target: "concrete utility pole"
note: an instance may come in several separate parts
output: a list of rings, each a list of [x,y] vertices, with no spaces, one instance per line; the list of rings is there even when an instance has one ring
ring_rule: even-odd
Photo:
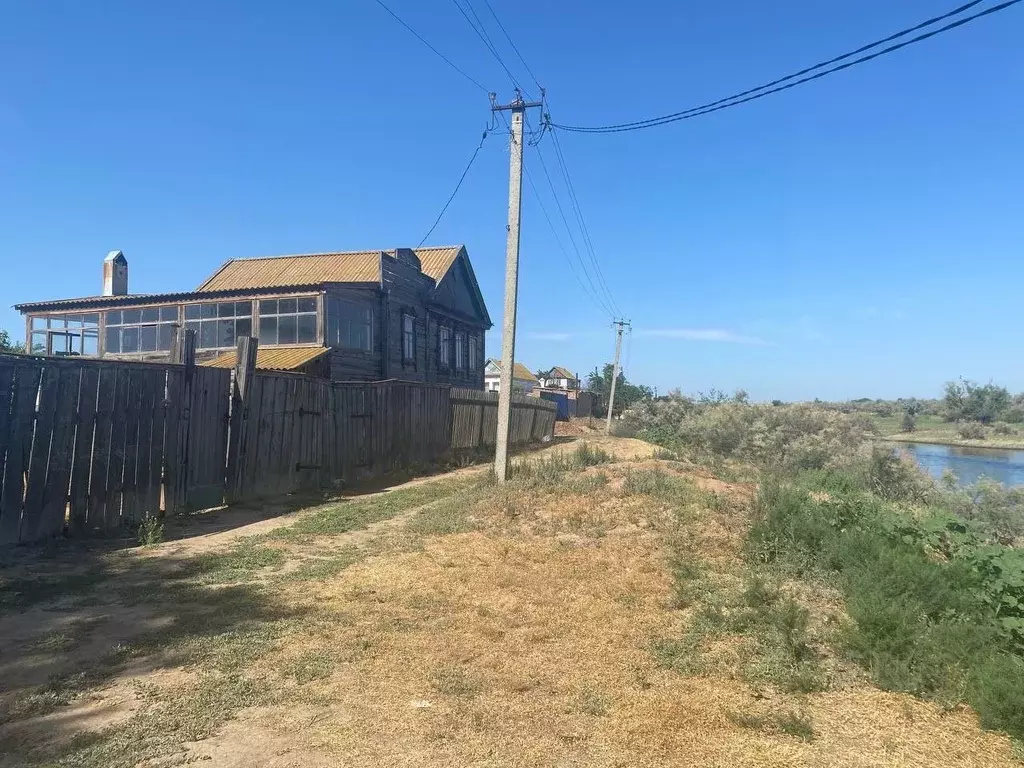
[[[614,402],[617,380],[619,373],[619,363],[621,351],[623,331],[625,327],[630,325],[630,321],[617,320],[613,323],[617,328],[615,355],[613,367],[613,375],[610,392],[607,414],[606,429],[606,433],[610,435]]]
[[[502,338],[502,354],[499,384],[499,395],[495,465],[495,473],[499,484],[507,480],[509,439],[514,366],[521,213],[521,199],[523,148],[523,125],[526,108],[541,107],[542,102],[524,102],[517,89],[516,99],[508,105],[498,105],[492,102],[492,112],[511,111],[510,169],[506,259],[505,293]]]

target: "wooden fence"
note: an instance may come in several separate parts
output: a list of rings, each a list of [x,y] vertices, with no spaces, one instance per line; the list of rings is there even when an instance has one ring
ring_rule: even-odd
[[[217,463],[223,464],[229,371],[178,366],[62,358],[46,358],[0,355],[0,544],[36,541],[68,529],[77,534],[95,534],[124,529],[163,509],[175,510],[188,506],[196,488],[206,483],[217,488],[207,496],[222,494],[222,481],[218,481]]]
[[[458,450],[470,450],[496,445],[498,394],[453,387],[451,391],[451,448]],[[556,406],[552,403],[524,395],[512,395],[512,417],[510,423],[510,442],[514,445],[522,445],[552,436],[555,422]]]
[[[248,370],[195,367],[190,338],[181,365],[0,355],[0,544],[32,542],[59,534],[95,535],[130,529],[147,516],[325,487],[434,462],[452,453],[495,445],[498,395],[440,385],[400,382],[340,383],[291,374],[254,372],[255,345],[239,344],[239,360],[248,360]],[[514,396],[510,432],[514,446],[551,437],[555,421],[555,405],[534,398]]]

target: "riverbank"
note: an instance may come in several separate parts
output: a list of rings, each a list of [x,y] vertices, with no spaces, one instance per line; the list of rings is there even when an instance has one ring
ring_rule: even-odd
[[[1024,450],[1024,429],[1012,427],[1018,434],[1002,435],[994,434],[990,427],[988,433],[984,439],[964,439],[959,436],[957,423],[943,421],[939,416],[920,416],[917,420],[917,427],[913,433],[901,432],[902,415],[893,417],[872,417],[883,439],[888,441],[904,443],[922,443],[951,446],[1013,450]]]

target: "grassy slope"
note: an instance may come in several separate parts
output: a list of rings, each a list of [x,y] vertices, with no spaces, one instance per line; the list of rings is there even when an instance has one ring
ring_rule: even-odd
[[[1015,449],[1024,450],[1024,434],[1002,436],[994,434],[990,431],[987,437],[981,440],[966,440],[958,436],[956,423],[944,422],[939,416],[918,416],[916,430],[912,433],[905,433],[900,431],[902,420],[902,415],[890,417],[872,416],[883,437],[889,440],[901,442],[915,442],[988,448]]]
[[[378,496],[318,507],[294,525],[211,552],[172,558],[154,550],[114,555],[74,553],[61,562],[40,558],[6,570],[0,593],[4,693],[0,695],[0,751],[35,765],[127,767],[149,759],[169,766],[198,758],[219,766],[335,765],[666,765],[1013,765],[1008,740],[979,730],[973,714],[878,690],[830,648],[845,618],[839,595],[826,586],[782,579],[743,557],[753,489],[724,483],[675,461],[606,462],[600,451],[529,463],[509,486],[496,487],[480,479],[440,480]],[[605,445],[628,457],[641,444],[617,439]]]

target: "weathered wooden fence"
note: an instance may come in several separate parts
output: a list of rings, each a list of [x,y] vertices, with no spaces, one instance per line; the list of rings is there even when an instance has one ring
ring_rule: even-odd
[[[0,355],[0,544],[36,541],[66,531],[79,535],[102,534],[130,528],[147,516],[326,487],[434,462],[453,452],[495,445],[498,395],[440,385],[402,382],[340,383],[292,374],[254,371],[255,346],[239,346],[239,359],[249,362],[233,371],[195,366],[189,351],[182,365]],[[510,430],[514,446],[541,440],[554,434],[555,406],[535,398],[515,395]]]
[[[451,391],[451,447],[459,451],[492,446],[496,443],[498,398],[497,394],[453,387]],[[510,424],[510,442],[514,445],[522,445],[553,436],[556,406],[552,403],[524,395],[512,395],[512,416]]]
[[[229,371],[178,366],[63,358],[46,358],[0,355],[0,544],[35,541],[68,529],[79,534],[104,533],[132,526],[147,515],[188,506],[201,486],[213,486],[199,496],[214,497],[223,494],[223,474],[215,468],[224,462]]]

